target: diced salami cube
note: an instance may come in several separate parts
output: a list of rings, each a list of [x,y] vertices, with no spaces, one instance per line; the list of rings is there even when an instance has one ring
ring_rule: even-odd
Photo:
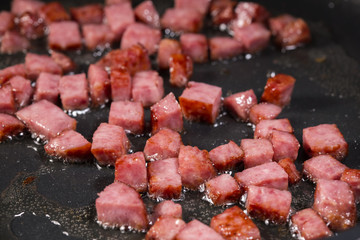
[[[235,9],[236,17],[235,22],[236,26],[241,27],[246,26],[254,22],[262,23],[266,23],[267,19],[269,18],[270,14],[266,9],[266,8],[259,4],[252,2],[239,2]]]
[[[40,55],[32,53],[27,53],[25,57],[25,66],[27,74],[28,77],[33,80],[37,79],[40,73],[42,72],[46,72],[54,74],[58,74],[60,75],[62,74],[62,70],[58,64],[50,57],[46,55]]]
[[[228,174],[222,174],[210,180],[205,183],[206,190],[205,191],[206,195],[211,201],[214,205],[223,205],[233,203],[237,203],[239,202],[242,191],[241,191],[239,186],[235,179]]]
[[[105,0],[105,5],[110,5],[122,3],[131,3],[131,0]]]
[[[295,136],[291,133],[275,130],[273,130],[270,139],[269,139],[273,147],[274,153],[273,160],[278,162],[282,159],[287,158],[289,158],[295,161],[297,158],[300,145],[298,141]]]
[[[16,76],[12,78],[7,83],[11,85],[15,100],[19,108],[23,108],[25,106],[29,105],[33,93],[33,89],[31,85],[31,81],[21,76]]]
[[[17,17],[17,23],[19,31],[22,35],[28,39],[37,39],[44,36],[45,32],[45,30],[44,30],[46,26],[43,18],[42,18],[36,13],[24,12],[26,13],[22,14],[18,19]]]
[[[169,64],[170,58],[173,54],[181,54],[181,46],[179,42],[179,41],[172,39],[162,39],[159,44],[159,47],[157,56],[157,60],[159,68],[165,69],[169,68]]]
[[[58,90],[59,83],[61,76],[59,75],[43,72],[41,72],[36,82],[36,89],[34,95],[34,101],[39,101],[45,99],[55,104],[58,102],[59,92],[59,88]]]
[[[199,32],[203,25],[203,15],[195,9],[189,8],[168,8],[163,15],[160,21],[162,28],[167,28],[175,32]]]
[[[173,158],[178,157],[180,149],[182,142],[181,137],[179,133],[173,130],[164,128],[148,139],[145,144],[144,153],[147,161],[155,161],[169,158]]]
[[[1,87],[0,88],[0,113],[4,113],[11,114],[15,113],[17,108],[15,101],[14,94],[10,85],[5,85]]]
[[[212,60],[220,60],[232,58],[237,56],[243,53],[243,47],[242,43],[230,37],[214,37],[209,39],[210,56]]]
[[[288,158],[281,159],[278,163],[284,170],[288,175],[288,179],[290,184],[294,184],[297,182],[301,179],[301,175],[299,171],[297,169],[292,159]]]
[[[182,94],[179,98],[180,105],[184,116],[187,120],[194,121],[204,121],[213,124],[215,122],[220,110],[222,92],[221,88],[216,86],[204,83],[196,82],[189,82],[188,87],[184,90]]]
[[[16,15],[19,16],[26,12],[35,13],[37,13],[39,10],[44,4],[44,2],[35,0],[30,0],[32,1],[26,0],[13,0],[11,6],[11,12]]]
[[[180,42],[183,54],[190,56],[194,62],[200,63],[207,62],[208,60],[208,44],[206,36],[202,34],[190,33],[185,33],[180,36]]]
[[[293,129],[288,119],[271,119],[269,120],[262,120],[256,125],[254,133],[254,139],[258,139],[262,138],[269,139],[271,135],[273,130],[277,130],[285,132],[293,133]]]
[[[274,104],[268,103],[264,102],[266,103],[260,103],[253,106],[251,108],[249,112],[249,121],[256,125],[257,124],[262,120],[265,120],[274,119],[281,113],[282,109],[282,108]]]
[[[132,96],[134,101],[141,102],[144,107],[148,107],[154,104],[160,100],[164,96],[163,78],[155,71],[150,70],[148,71],[143,71],[136,73],[133,79],[132,92]]]
[[[65,110],[73,110],[84,109],[88,107],[89,105],[88,86],[88,82],[84,73],[80,74],[64,76],[60,78],[59,85],[59,89],[62,105]]]
[[[160,28],[160,18],[158,13],[152,1],[151,0],[147,0],[145,1],[144,1],[137,6],[134,11],[136,18],[142,22],[152,27],[156,28]]]
[[[85,44],[88,49],[93,50],[97,48],[97,47],[102,48],[109,46],[114,42],[115,38],[115,37],[114,33],[110,30],[109,26],[104,24],[86,24],[82,26],[82,31],[84,36],[85,42]]]
[[[91,64],[88,69],[89,90],[90,92],[91,101],[93,106],[99,106],[104,104],[109,100],[110,96],[110,80],[108,74],[105,70],[105,69],[94,64]]]
[[[233,28],[234,34],[234,38],[239,41],[242,42],[245,48],[246,52],[253,53],[260,51],[264,49],[268,46],[271,35],[270,31],[265,28],[262,24],[258,23],[251,23],[250,25],[242,26],[244,27],[239,27],[237,26]]]
[[[209,11],[211,16],[212,22],[214,25],[218,26],[222,24],[227,24],[231,22],[236,16],[234,10],[234,8],[237,2],[236,1],[228,0],[213,0],[211,2]]]
[[[11,54],[23,51],[28,49],[30,47],[30,43],[28,39],[21,35],[17,32],[13,31],[8,31],[2,36],[1,43],[0,53]]]
[[[340,179],[340,180],[345,182],[349,185],[353,192],[355,197],[355,199],[358,203],[360,200],[360,170],[358,169],[345,169]]]
[[[135,189],[136,191],[141,192],[145,192],[147,189],[147,175],[146,164],[143,152],[137,152],[129,155],[123,155],[116,160],[115,167],[115,181],[119,181],[124,183]]]
[[[294,47],[300,46],[307,43],[311,41],[311,35],[310,30],[307,24],[303,19],[299,18],[298,18],[293,21],[289,22],[276,36],[275,38],[275,42],[280,46],[287,49],[294,49]]]
[[[262,96],[261,99],[263,101],[278,105],[282,107],[289,104],[291,100],[291,97],[296,80],[292,76],[284,74],[278,74],[273,77],[268,79]]]
[[[245,122],[248,121],[249,117],[249,112],[251,107],[257,104],[257,98],[253,90],[251,89],[243,92],[239,92],[225,98],[224,101],[224,107],[228,110],[237,118]]]
[[[235,174],[235,178],[241,187],[245,188],[251,185],[274,188],[281,190],[288,190],[288,175],[280,165],[274,162],[270,162],[272,163],[267,163],[244,170]]]
[[[94,133],[91,151],[97,160],[101,165],[115,165],[116,159],[127,153],[128,149],[129,149],[130,145],[129,141],[123,128],[119,126],[107,124],[108,123],[101,123],[100,125]]]
[[[106,187],[103,191],[98,194],[99,196],[96,200],[95,204],[97,213],[97,218],[101,225],[109,227],[116,227],[127,226],[137,230],[144,230],[147,228],[148,224],[146,208],[138,192],[137,192],[132,188],[123,183],[119,182],[114,182]]]
[[[259,240],[261,239],[260,232],[258,228],[250,218],[244,213],[242,209],[237,206],[235,206],[225,210],[224,212],[213,217],[211,220],[210,226],[216,231],[220,234],[226,239],[234,240],[239,239],[250,239]]]
[[[62,4],[59,2],[51,2],[43,5],[39,10],[39,15],[42,19],[43,18],[47,25],[48,25],[54,22],[62,21],[66,21],[70,20],[70,16],[66,11]]]
[[[178,170],[178,158],[170,158],[161,160],[148,163],[149,187],[149,191],[150,197],[158,199],[176,199],[180,198],[182,187],[181,177]]]
[[[333,180],[340,180],[341,177],[343,173],[347,168],[348,167],[341,163],[330,155],[321,155],[312,158],[304,162],[304,168],[303,170],[305,175],[307,175],[312,181],[316,182],[320,179]]]
[[[193,63],[192,58],[188,56],[180,53],[180,54],[172,54],[169,60],[169,64],[170,78],[169,80],[171,85],[178,87],[185,87],[187,84],[193,72]]]
[[[110,74],[111,92],[111,96],[113,101],[122,101],[129,100],[131,99],[132,83],[132,79],[130,74],[128,70],[124,68],[119,68],[115,69],[112,69]]]
[[[330,228],[335,231],[339,231],[348,229],[355,226],[356,222],[356,207],[355,202],[354,195],[351,189],[348,184],[342,181],[337,180],[333,180],[319,179],[316,186],[314,197],[314,201],[313,208],[327,223]]]
[[[51,53],[51,57],[55,63],[57,63],[61,68],[63,73],[67,73],[75,70],[76,66],[76,65],[72,60],[71,58],[62,53],[52,50]]]
[[[175,0],[175,8],[189,8],[194,9],[205,15],[207,12],[210,4],[210,0],[199,0],[195,1],[189,0]]]
[[[263,139],[242,139],[241,142],[241,146],[240,146],[244,152],[244,160],[243,158],[244,166],[245,168],[249,168],[266,163],[271,162],[273,158],[274,153],[273,148],[269,140]]]
[[[146,234],[145,239],[146,240],[153,240],[157,239],[166,240],[170,240],[175,239],[176,234],[177,234],[184,228],[186,224],[182,219],[170,217],[160,217],[155,223],[149,230]]]
[[[316,126],[310,127],[303,129],[303,147],[306,153],[311,157],[321,155],[328,154],[341,161],[347,155],[348,151],[348,145],[339,129],[337,128],[336,124],[321,124]]]
[[[287,24],[296,20],[292,15],[288,14],[283,14],[276,17],[269,18],[269,22],[268,20],[270,30],[271,30],[272,35],[276,36],[277,35],[285,28]]]
[[[0,142],[4,140],[8,137],[14,136],[20,133],[25,129],[25,125],[19,120],[13,116],[7,114],[1,113],[0,114]]]
[[[11,13],[7,11],[1,11],[0,14],[0,37],[7,31],[12,29],[15,25],[14,20],[14,15]]]
[[[3,84],[13,77],[15,76],[19,76],[26,77],[26,72],[25,65],[23,64],[15,64],[17,65],[13,65],[0,70],[0,84]]]
[[[223,240],[222,236],[219,234],[214,230],[208,226],[195,219],[190,222],[177,234],[175,239],[180,240]]]
[[[120,39],[126,28],[131,24],[135,22],[135,18],[133,10],[129,1],[125,2],[124,2],[117,4],[109,5],[104,8],[105,18],[107,23],[110,27],[111,31],[115,34],[115,39]]]
[[[80,25],[89,24],[101,24],[103,21],[103,7],[99,4],[88,4],[83,6],[72,8],[70,8],[71,15],[73,19],[79,23]]]
[[[246,208],[248,212],[251,216],[255,217],[261,220],[268,220],[275,223],[285,223],[289,215],[291,205],[292,197],[290,192],[285,190],[280,190],[272,188],[255,186],[249,186],[247,190]]]
[[[219,146],[211,150],[209,153],[210,160],[212,161],[216,169],[220,171],[224,171],[233,169],[242,161],[244,154],[243,150],[234,142],[230,140],[229,143]]]
[[[63,110],[52,103],[46,100],[42,100],[26,107],[16,113],[17,117],[24,122],[31,132],[38,135],[39,137],[44,138],[48,140],[59,135],[62,131],[67,130],[75,130],[76,126],[76,120],[70,117],[62,111]]]
[[[112,102],[111,104],[109,116],[109,124],[117,125],[123,127],[125,131],[129,131],[131,133],[135,134],[139,134],[143,133],[145,127],[144,114],[144,110],[142,105],[140,102],[120,101]]]
[[[309,208],[296,212],[291,218],[292,226],[296,228],[296,232],[299,236],[300,237],[306,240],[313,240],[328,237],[333,235],[333,234],[329,229],[323,220],[313,209]]]
[[[49,47],[52,49],[65,50],[72,50],[81,48],[82,42],[78,23],[73,21],[62,21],[60,22],[54,22],[49,25],[49,30],[48,41]]]
[[[179,170],[181,177],[183,185],[187,188],[194,190],[198,189],[201,184],[212,178],[216,176],[216,171],[211,162],[208,155],[210,154],[205,150],[200,150],[196,147],[188,146],[181,146],[178,159],[179,159]]]
[[[83,162],[87,160],[91,155],[91,143],[86,140],[81,134],[73,130],[66,130],[59,135],[53,138],[44,146],[45,152],[51,156],[54,156],[63,158],[70,162]]]
[[[171,91],[168,95],[155,104],[150,108],[151,112],[151,118],[152,132],[153,134],[164,128],[172,129],[172,130],[180,132],[183,128],[183,120],[180,106],[172,92]]]
[[[182,207],[180,204],[176,203],[171,200],[165,200],[155,206],[153,215],[153,219],[155,222],[158,218],[163,217],[170,217],[182,219]]]

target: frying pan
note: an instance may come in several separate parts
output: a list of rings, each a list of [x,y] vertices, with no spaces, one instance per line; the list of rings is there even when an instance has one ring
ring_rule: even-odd
[[[270,47],[261,53],[251,56],[249,60],[242,57],[236,60],[196,64],[192,80],[222,86],[223,96],[253,88],[258,97],[260,97],[268,75],[272,73],[284,73],[292,75],[297,79],[290,106],[285,108],[278,118],[288,118],[294,128],[297,139],[301,141],[303,128],[324,123],[336,123],[349,144],[349,154],[343,162],[351,168],[360,168],[359,156],[360,152],[360,82],[360,32],[357,25],[360,21],[360,0],[338,1],[334,0],[270,1],[258,1],[268,8],[273,15],[288,13],[304,18],[308,22],[314,39],[308,46],[284,53],[274,47]],[[123,232],[119,230],[104,229],[96,223],[95,201],[97,194],[114,180],[114,168],[100,168],[92,161],[82,164],[67,164],[51,158],[45,155],[42,145],[32,140],[29,133],[0,144],[0,239],[144,239],[144,233]],[[184,144],[208,150],[232,140],[239,144],[242,138],[252,138],[253,132],[251,126],[236,121],[223,111],[214,125],[185,122],[182,137]],[[186,192],[180,202],[183,208],[183,218],[187,222],[195,218],[207,224],[213,216],[223,212],[226,207],[215,207],[202,199],[203,192]],[[79,114],[75,117],[78,122],[77,130],[91,141],[92,134],[100,123],[108,121],[109,105],[99,109],[90,109],[86,114]],[[294,212],[313,205],[314,184],[307,181],[302,181],[296,185],[289,188],[293,196],[292,207]],[[290,239],[293,237],[285,225],[270,225],[254,220],[260,230],[263,239]],[[77,72],[86,72],[89,64],[95,62],[99,57],[88,51],[67,53],[78,63]],[[350,230],[336,234],[332,239],[356,239],[360,238],[359,209],[357,225]],[[0,66],[2,68],[24,61],[24,53],[12,55],[1,55]],[[129,136],[133,151],[141,151],[149,134],[142,136]],[[183,89],[172,88],[168,83],[169,74],[162,70],[166,93],[172,91],[178,97]],[[33,42],[31,51],[44,54],[48,51],[44,47],[45,39]],[[173,1],[153,1],[161,14],[167,8],[172,6]],[[76,1],[63,0],[64,7],[79,6],[95,1],[80,0]],[[298,170],[302,169],[302,163],[308,158],[301,147],[296,163]],[[146,196],[142,196],[150,213],[156,202]],[[209,36],[222,34],[206,25],[204,32]],[[0,10],[8,10],[11,3],[2,1]],[[149,110],[146,110],[147,132],[149,132]],[[133,1],[135,6],[140,1]]]

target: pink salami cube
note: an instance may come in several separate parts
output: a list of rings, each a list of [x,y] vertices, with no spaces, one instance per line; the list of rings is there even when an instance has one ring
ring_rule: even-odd
[[[260,103],[253,106],[252,106],[249,112],[249,121],[256,125],[257,124],[262,120],[266,119],[266,120],[270,119],[274,119],[281,113],[282,109],[282,108],[274,104],[268,103]]]
[[[275,130],[273,130],[271,136],[270,141],[273,147],[274,153],[273,160],[278,162],[282,159],[287,158],[289,158],[295,161],[297,158],[300,145],[298,141],[295,136],[291,133]]]
[[[14,136],[20,133],[25,129],[25,125],[19,120],[13,116],[7,114],[1,113],[0,114],[0,142],[5,140],[8,137]]]
[[[156,71],[148,70],[150,71],[143,71],[136,73],[133,79],[132,92],[132,96],[134,101],[141,102],[144,107],[148,107],[152,105],[161,100],[164,94],[163,79]]]
[[[190,56],[194,62],[200,63],[207,62],[208,60],[208,44],[206,36],[202,34],[190,33],[185,33],[180,36],[180,42],[183,54]]]
[[[282,107],[289,104],[291,100],[291,97],[296,80],[292,76],[284,74],[278,74],[273,77],[268,79],[262,96],[261,99],[263,101],[278,105]]]
[[[164,128],[171,129],[175,131],[181,132],[183,128],[183,120],[180,106],[172,92],[171,91],[168,95],[155,104],[150,108],[151,112],[151,118],[152,132],[153,134]]]
[[[105,69],[94,64],[91,64],[88,69],[89,90],[92,103],[93,106],[99,106],[104,104],[109,101],[110,95],[110,80],[108,74],[105,70]]]
[[[194,121],[204,121],[213,124],[215,122],[220,110],[222,92],[221,88],[216,86],[204,83],[196,82],[189,82],[188,87],[184,90],[182,94],[179,98],[180,105],[184,116],[187,120]]]
[[[178,170],[178,158],[170,158],[161,160],[148,163],[149,187],[149,191],[150,197],[158,199],[179,199],[181,194],[182,186],[181,177]]]
[[[246,169],[241,172],[235,173],[235,178],[241,187],[245,188],[251,185],[260,186],[279,189],[280,190],[288,190],[288,175],[280,165],[274,162],[269,162],[271,163],[266,163],[261,165]]]
[[[239,41],[242,42],[245,48],[246,52],[253,53],[260,51],[264,49],[268,46],[271,35],[270,31],[265,28],[262,24],[258,23],[250,23],[252,24],[241,27],[236,26],[233,28],[234,34],[234,38]]]
[[[239,202],[242,191],[241,191],[239,186],[235,179],[228,174],[222,174],[210,180],[205,183],[206,190],[205,191],[206,195],[211,201],[214,205],[223,205],[231,203],[237,203]]]
[[[192,190],[195,190],[199,188],[201,184],[205,183],[208,180],[216,176],[216,171],[211,162],[208,155],[210,154],[205,150],[200,150],[196,147],[188,146],[181,146],[178,159],[179,159],[179,170],[181,177],[183,186]]]
[[[17,108],[15,101],[14,94],[10,85],[2,85],[4,86],[0,87],[0,113],[4,113],[11,114],[15,113]]]
[[[215,26],[219,26],[222,24],[227,24],[231,22],[236,16],[234,10],[234,8],[237,3],[236,1],[230,0],[213,0],[210,5],[210,9],[209,10],[212,21],[212,22]]]
[[[108,123],[101,123],[100,125],[94,133],[93,138],[91,149],[92,154],[94,155],[98,162],[102,165],[115,165],[116,159],[127,153],[130,146],[130,143],[123,128],[119,126],[107,124]]]
[[[170,58],[173,54],[181,54],[181,46],[179,42],[179,41],[172,39],[162,39],[159,44],[159,47],[157,56],[157,60],[159,68],[165,69],[169,68],[169,64]]]
[[[116,160],[115,167],[115,180],[126,184],[133,188],[139,192],[147,192],[147,182],[148,184],[146,164],[143,152],[137,152],[129,155],[123,155]]]
[[[156,239],[169,240],[175,239],[175,236],[184,228],[186,224],[182,219],[170,217],[160,217],[149,230],[146,234],[145,239],[146,240],[152,240]]]
[[[297,169],[292,159],[288,158],[281,159],[278,163],[284,170],[288,175],[288,179],[290,184],[294,184],[301,180],[301,175]]]
[[[230,140],[229,143],[219,146],[211,150],[209,153],[210,160],[212,161],[216,169],[220,171],[224,171],[233,169],[242,161],[244,154],[243,150],[235,143],[234,142]]]
[[[32,0],[31,1],[27,0],[13,0],[11,6],[11,12],[16,15],[19,16],[27,12],[33,13],[37,13],[39,10],[44,4],[42,1]]]
[[[345,169],[341,176],[340,180],[345,182],[348,183],[354,194],[355,198],[355,199],[358,203],[360,199],[360,170],[358,169]]]
[[[199,0],[195,1],[189,0],[175,0],[175,8],[189,8],[194,9],[205,15],[207,12],[210,4],[210,0]]]
[[[195,219],[190,222],[177,234],[175,239],[180,240],[223,240],[222,236],[219,234],[214,230],[208,226]]]
[[[129,1],[125,2],[124,2],[117,4],[109,5],[104,8],[105,18],[107,23],[110,27],[111,31],[115,34],[115,39],[120,39],[126,28],[131,24],[135,22],[135,18],[133,10]]]
[[[259,4],[252,2],[241,2],[239,3],[238,3],[235,9],[236,17],[234,24],[239,27],[247,26],[248,25],[254,22],[263,23],[265,24],[270,15],[270,14],[266,9],[266,8]]]
[[[237,206],[233,206],[233,207],[226,209],[224,212],[213,217],[211,220],[210,226],[216,231],[224,237],[224,239],[229,239],[233,240],[240,239],[250,239],[259,240],[261,239],[260,232],[258,228],[252,220],[246,215],[242,209]]]
[[[0,14],[0,36],[2,36],[6,31],[10,30],[15,26],[14,19],[14,15],[11,13],[7,11],[1,11]]]
[[[255,105],[257,104],[257,98],[253,90],[251,89],[243,92],[239,92],[225,98],[224,101],[224,107],[229,111],[237,118],[245,122],[249,120],[249,116],[250,108]]]
[[[44,146],[45,151],[48,155],[53,156],[64,158],[67,162],[82,162],[86,161],[90,158],[91,154],[91,143],[86,140],[81,134],[73,130],[65,130],[60,135],[53,138]]]
[[[39,101],[45,99],[55,104],[58,102],[59,94],[59,88],[58,90],[59,83],[61,76],[59,75],[43,72],[41,72],[36,82],[36,88],[34,96],[34,101]]]
[[[160,18],[158,13],[152,1],[150,0],[146,0],[148,1],[144,1],[137,6],[134,11],[136,18],[142,22],[154,28],[160,28]]]
[[[210,56],[212,60],[220,60],[227,59],[235,57],[239,55],[244,52],[243,44],[240,42],[230,37],[214,37],[209,39]]]
[[[139,102],[121,101],[116,102],[112,102],[110,109],[109,118],[109,124],[117,125],[123,127],[125,131],[135,134],[139,134],[143,133],[145,127],[144,114],[144,110],[142,104]]]
[[[181,137],[179,133],[173,130],[164,128],[151,137],[147,140],[144,149],[144,153],[147,161],[155,161],[170,158],[174,158],[178,157],[180,149],[182,142]]]
[[[46,55],[40,55],[32,53],[27,53],[25,57],[25,66],[28,78],[29,78],[33,80],[37,79],[40,73],[42,72],[46,72],[54,74],[58,74],[60,75],[62,74],[62,70],[60,66],[50,57]]]
[[[89,105],[88,86],[88,82],[84,73],[80,74],[64,76],[60,78],[59,85],[59,89],[62,105],[65,110],[71,110],[84,109],[88,107]]]
[[[245,168],[249,168],[266,163],[271,162],[273,158],[274,153],[273,148],[270,141],[269,141],[265,139],[242,139],[241,142],[241,147],[244,152],[244,160],[243,158],[244,166]]]
[[[33,89],[31,85],[31,81],[20,76],[16,76],[12,78],[7,83],[11,85],[15,100],[19,108],[29,105],[33,93]]]
[[[298,18],[293,21],[292,21],[285,25],[285,27],[276,35],[275,39],[275,43],[284,48],[290,49],[294,49],[295,47],[303,45],[310,42],[311,40],[311,35],[310,30],[307,24],[303,19],[299,18]]]
[[[304,170],[304,174],[308,176],[312,181],[316,182],[320,179],[333,180],[340,180],[341,177],[343,173],[347,168],[348,167],[341,163],[330,155],[319,155],[321,156],[317,156],[305,161],[303,165],[304,167],[303,172]]]
[[[269,139],[271,135],[273,130],[277,130],[290,133],[293,133],[293,129],[288,119],[271,119],[269,120],[262,120],[256,125],[254,133],[254,139],[258,139],[262,138]]]
[[[16,113],[17,117],[24,122],[31,132],[44,139],[49,140],[54,137],[55,137],[65,130],[75,130],[76,126],[76,120],[70,117],[62,111],[63,110],[52,103],[46,100],[42,100],[32,104],[22,109]]]
[[[79,23],[80,25],[89,24],[101,24],[103,21],[103,9],[102,5],[98,4],[88,4],[86,5],[74,8],[70,8],[71,15],[73,19]]]
[[[285,223],[289,215],[291,206],[292,197],[290,192],[285,190],[281,190],[272,188],[255,186],[249,186],[247,192],[246,209],[250,215],[257,218],[261,220],[268,220],[275,223]]]
[[[148,225],[147,214],[145,205],[140,196],[134,189],[121,182],[114,182],[106,187],[103,191],[98,194],[99,197],[95,201],[97,216],[97,218],[101,225],[108,227],[116,227],[127,226],[137,230],[145,230]]]
[[[86,47],[91,50],[95,50],[97,47],[100,48],[104,48],[111,45],[114,42],[115,38],[115,34],[111,31],[109,26],[104,24],[86,24],[82,26],[82,31],[84,36],[85,42]]]
[[[182,207],[180,204],[176,203],[171,200],[165,200],[155,206],[153,215],[154,221],[161,217],[170,217],[182,219]]]
[[[169,80],[171,85],[177,87],[185,87],[187,84],[193,72],[193,63],[192,58],[188,56],[180,53],[181,54],[172,54],[169,60],[169,64],[170,78]]]
[[[3,84],[13,77],[15,76],[19,76],[26,77],[26,72],[25,65],[23,64],[15,64],[17,65],[13,65],[0,70],[0,84]]]
[[[65,50],[72,50],[81,48],[82,42],[78,23],[73,21],[62,21],[60,22],[54,22],[49,25],[49,30],[48,41],[49,47],[52,49]]]
[[[314,197],[314,201],[313,208],[327,223],[330,228],[335,231],[340,231],[348,229],[355,226],[356,222],[356,206],[353,192],[348,184],[342,181],[337,180],[333,180],[319,179],[316,186]]]
[[[132,83],[132,79],[130,74],[128,70],[124,68],[118,68],[116,69],[112,69],[110,74],[111,90],[111,96],[113,101],[122,101],[129,100],[131,99]]]
[[[296,20],[292,15],[287,14],[283,14],[276,17],[269,18],[269,27],[271,31],[272,35],[276,36],[277,35],[285,28],[287,24]]]
[[[179,32],[199,32],[203,25],[203,16],[200,12],[195,9],[189,8],[168,8],[163,15],[160,21],[162,28],[166,28],[172,30],[170,31]]]
[[[311,157],[321,155],[328,154],[341,161],[348,153],[348,145],[339,129],[337,128],[336,124],[321,124],[316,126],[310,127],[303,129],[303,147],[306,153]]]
[[[0,53],[11,54],[27,50],[30,46],[30,43],[28,39],[21,35],[17,32],[13,31],[8,31],[2,36],[1,43]]]
[[[51,2],[43,5],[39,10],[39,15],[43,20],[44,18],[45,23],[48,25],[54,22],[65,21],[66,21],[70,20],[70,16],[67,12],[63,6],[60,2]]]
[[[76,64],[73,62],[71,58],[62,53],[52,50],[51,53],[51,57],[55,63],[59,65],[61,68],[63,73],[67,73],[75,70],[76,68]]]

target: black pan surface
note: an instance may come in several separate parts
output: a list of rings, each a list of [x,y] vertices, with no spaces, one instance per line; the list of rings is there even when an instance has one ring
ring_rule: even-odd
[[[309,23],[313,37],[312,43],[303,48],[283,53],[272,46],[260,54],[247,59],[243,57],[234,61],[216,62],[196,65],[192,80],[222,86],[224,97],[230,94],[252,88],[260,98],[268,75],[274,72],[293,75],[297,80],[290,106],[284,109],[279,118],[289,118],[295,130],[296,137],[301,141],[303,128],[324,123],[336,123],[349,144],[349,154],[343,162],[351,168],[360,168],[360,123],[360,33],[358,25],[360,21],[360,0],[339,1],[335,0],[269,1],[260,1],[274,15],[286,12],[303,18]],[[94,162],[82,164],[67,164],[50,158],[44,154],[43,146],[31,139],[30,134],[0,144],[0,239],[127,239],[132,240],[143,239],[145,235],[141,233],[122,232],[117,229],[104,229],[96,223],[95,201],[97,194],[114,180],[114,168],[98,168]],[[182,138],[185,145],[191,145],[208,150],[232,140],[239,144],[242,138],[252,138],[253,132],[251,126],[236,121],[230,116],[223,112],[214,125],[185,122]],[[183,207],[183,218],[187,222],[195,218],[207,224],[213,216],[224,211],[225,207],[214,207],[202,199],[204,193],[196,192],[185,192],[183,200],[179,202]],[[92,134],[100,123],[108,121],[109,105],[100,109],[90,109],[87,113],[76,116],[78,123],[78,131],[91,141]],[[314,185],[307,181],[303,181],[289,188],[293,195],[292,209],[295,211],[312,206]],[[270,225],[254,220],[260,230],[263,239],[293,239],[287,225]],[[77,72],[87,72],[88,65],[100,58],[91,52],[83,51],[68,53],[78,65]],[[23,62],[25,54],[0,55],[0,68]],[[337,233],[334,239],[359,239],[360,235],[359,210],[357,226],[345,232]],[[133,151],[141,151],[149,134],[140,137],[130,136]],[[160,72],[164,78],[166,94],[171,91],[178,97],[183,90],[171,87],[167,81],[169,77],[167,72]],[[45,41],[41,40],[33,43],[31,52],[46,53]],[[173,1],[154,1],[161,14],[168,7],[172,6]],[[66,7],[83,5],[92,1],[81,0],[75,1],[66,0],[61,1]],[[296,163],[299,171],[307,157],[301,148]],[[156,202],[144,196],[144,200],[150,213]],[[220,34],[208,26],[203,31],[209,36]],[[2,1],[0,5],[2,10],[8,10],[11,3]],[[149,113],[147,109],[146,118],[149,122]],[[133,1],[135,5],[140,1]]]

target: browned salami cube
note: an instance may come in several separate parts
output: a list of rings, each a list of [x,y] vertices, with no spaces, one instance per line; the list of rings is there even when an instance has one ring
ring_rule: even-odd
[[[91,64],[88,69],[88,74],[89,88],[91,100],[93,106],[100,106],[104,104],[109,101],[110,95],[110,80],[107,72],[103,68],[98,66],[94,64]]]
[[[229,143],[221,145],[211,150],[209,153],[210,160],[212,161],[216,169],[220,171],[224,171],[233,169],[242,161],[244,154],[244,153],[240,147],[234,142],[230,140]]]
[[[18,29],[21,35],[22,35],[28,39],[37,39],[44,36],[46,27],[44,19],[38,15],[40,14],[27,12],[23,14],[18,18],[17,19],[17,23]]]
[[[179,41],[172,39],[162,39],[159,44],[159,47],[157,57],[157,61],[159,68],[165,69],[169,68],[169,64],[170,58],[173,54],[181,54],[181,46],[179,42]]]
[[[111,90],[111,96],[113,101],[122,101],[131,100],[132,83],[132,79],[130,74],[128,70],[125,68],[118,68],[116,69],[112,69],[110,74]]]
[[[354,194],[355,198],[355,199],[358,203],[360,199],[360,170],[358,169],[345,169],[340,179],[340,180],[345,182],[348,183]]]
[[[67,73],[75,70],[76,69],[76,65],[72,60],[71,58],[62,53],[52,50],[51,53],[51,57],[54,61],[56,63],[61,67],[63,73]]]
[[[14,15],[11,13],[7,11],[1,11],[0,14],[0,36],[1,36],[7,31],[12,29],[15,25],[14,19]]]
[[[82,45],[82,39],[81,37],[78,23],[73,21],[62,21],[60,22],[54,22],[49,25],[48,45],[51,49],[60,50],[73,50],[80,49]]]
[[[170,77],[169,81],[172,86],[181,87],[185,87],[187,84],[193,72],[193,63],[192,58],[188,56],[180,53],[178,54],[173,54],[170,56],[169,63],[169,67]]]
[[[123,127],[125,131],[135,134],[139,134],[143,133],[145,125],[144,116],[144,110],[142,104],[139,102],[121,101],[116,102],[112,102],[111,104],[109,116],[109,124],[117,125]]]
[[[266,163],[271,162],[273,158],[274,153],[273,148],[271,142],[266,139],[242,139],[241,142],[241,148],[244,152],[244,156],[243,160],[245,168],[249,168]]]
[[[61,77],[59,83],[59,89],[62,105],[65,110],[81,110],[87,108],[89,105],[88,82],[84,73],[80,74],[68,75]]]
[[[310,42],[311,40],[311,33],[309,28],[307,24],[303,19],[299,18],[296,19],[292,21],[291,21],[284,26],[278,33],[275,37],[275,43],[279,45],[280,47],[288,49],[294,49],[295,47],[303,45]]]
[[[47,25],[51,24],[53,22],[65,21],[70,20],[70,16],[66,11],[62,4],[59,2],[51,2],[44,4],[39,10],[39,16],[44,20]]]
[[[228,174],[222,174],[206,182],[205,185],[206,190],[205,191],[206,195],[211,202],[215,205],[224,205],[233,203],[237,203],[239,202],[242,191],[241,191],[239,186],[235,179]]]
[[[288,175],[288,179],[290,184],[294,184],[299,181],[300,181],[301,177],[301,175],[299,171],[297,169],[292,159],[289,158],[285,158],[281,160],[278,163],[284,170]]]
[[[270,14],[265,7],[257,3],[251,2],[239,2],[236,7],[235,9],[236,17],[235,21],[236,25],[240,26],[245,26],[250,24],[254,22],[261,23],[265,24],[268,19],[270,15]]]
[[[228,0],[212,0],[210,6],[209,11],[211,16],[212,22],[214,25],[218,26],[222,24],[227,24],[231,22],[236,16],[234,10],[234,8],[237,2],[236,1]]]
[[[162,16],[161,21],[160,19],[161,27],[165,29],[170,29],[171,31],[178,32],[199,32],[203,25],[203,16],[200,12],[195,9],[189,8],[168,8]]]
[[[190,222],[177,234],[175,239],[182,240],[191,240],[200,239],[223,240],[222,236],[219,234],[214,230],[208,226],[201,222],[195,219]]]
[[[88,4],[83,6],[72,8],[70,8],[71,15],[73,19],[79,23],[80,25],[89,24],[99,24],[103,22],[103,9],[102,5],[98,4]]]
[[[239,119],[245,122],[249,121],[249,116],[250,108],[255,105],[257,104],[257,98],[253,90],[251,89],[243,92],[239,92],[229,96],[224,99],[224,106],[229,112],[235,116],[235,118]]]
[[[264,91],[260,100],[277,105],[281,107],[290,104],[292,94],[296,80],[292,76],[285,74],[276,74],[274,77],[268,78],[267,82],[264,88]]]
[[[25,129],[25,125],[19,120],[13,116],[7,114],[1,113],[0,114],[0,142],[5,140],[7,137],[11,137],[16,135],[20,133]]]
[[[288,24],[291,22],[293,22],[296,18],[289,14],[283,14],[276,17],[273,17],[269,19],[269,27],[271,31],[272,35],[277,36],[286,26]]]

